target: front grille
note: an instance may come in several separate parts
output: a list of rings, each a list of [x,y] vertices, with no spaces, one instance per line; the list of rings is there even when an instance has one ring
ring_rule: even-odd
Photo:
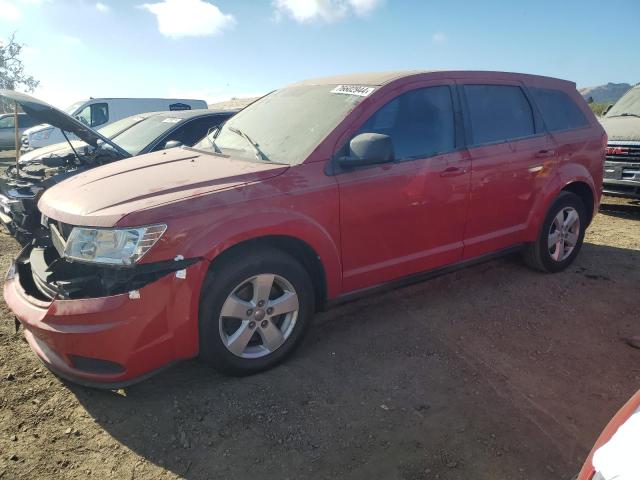
[[[613,162],[638,162],[640,165],[640,144],[631,144],[614,142],[610,142],[607,147],[606,161]]]

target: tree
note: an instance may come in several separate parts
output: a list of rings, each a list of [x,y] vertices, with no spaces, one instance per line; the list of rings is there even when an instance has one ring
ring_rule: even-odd
[[[23,51],[24,45],[17,42],[13,33],[6,42],[0,41],[0,89],[8,89],[12,90],[19,89],[28,92],[33,92],[40,82],[24,72],[24,66],[20,56]],[[13,111],[13,104],[4,99],[0,99],[0,112],[9,112]]]

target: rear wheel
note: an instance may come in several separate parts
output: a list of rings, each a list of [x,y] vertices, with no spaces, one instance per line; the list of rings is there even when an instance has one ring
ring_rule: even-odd
[[[292,257],[276,249],[265,248],[255,252],[226,258],[209,272],[203,287],[200,312],[200,356],[220,370],[231,374],[246,375],[270,368],[285,359],[301,341],[313,313],[314,293],[312,283],[306,270]]]
[[[531,267],[541,271],[554,273],[566,269],[574,260],[582,246],[586,225],[586,218],[585,207],[581,199],[576,194],[569,192],[562,192],[553,203],[548,212],[542,227],[538,240],[527,248],[524,258],[526,263]]]

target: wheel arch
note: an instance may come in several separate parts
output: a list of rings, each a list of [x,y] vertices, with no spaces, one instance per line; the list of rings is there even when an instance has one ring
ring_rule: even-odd
[[[210,269],[214,268],[222,262],[234,256],[241,255],[249,250],[253,252],[262,247],[270,247],[281,251],[291,256],[301,263],[311,278],[314,287],[316,312],[323,310],[328,298],[329,287],[327,277],[327,273],[321,257],[309,243],[295,236],[280,234],[270,234],[245,239],[232,244],[217,253],[210,263]]]
[[[564,186],[561,191],[571,192],[577,195],[582,201],[585,207],[587,216],[587,226],[589,226],[595,214],[596,203],[595,202],[595,195],[591,186],[584,181],[577,180],[569,183]]]

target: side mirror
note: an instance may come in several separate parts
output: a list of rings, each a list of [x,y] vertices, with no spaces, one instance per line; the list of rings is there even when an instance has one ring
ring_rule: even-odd
[[[390,162],[394,160],[394,152],[392,140],[390,136],[376,133],[364,133],[358,135],[351,140],[349,146],[349,155],[346,157],[340,157],[338,160],[339,165],[344,168],[378,164]]]
[[[183,145],[183,143],[177,140],[171,140],[167,141],[163,149],[169,149],[179,147]]]
[[[613,104],[608,104],[602,112],[601,116],[605,116],[613,106]]]

